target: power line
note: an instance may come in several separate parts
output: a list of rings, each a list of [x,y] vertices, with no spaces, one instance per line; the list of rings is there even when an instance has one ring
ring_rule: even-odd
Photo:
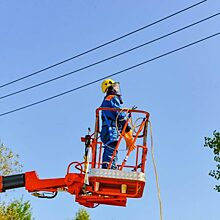
[[[140,63],[127,68],[122,70],[106,76],[90,82],[83,85],[56,95],[30,104],[13,110],[6,112],[0,114],[0,117],[6,115],[22,110],[28,108],[42,103],[59,97],[75,91],[83,88],[96,83],[110,77],[121,74],[122,73],[138,67],[148,63],[166,56],[194,45],[207,40],[216,36],[220,34],[220,32],[213,34],[199,40],[195,41],[191,43],[178,48],[162,54],[156,57],[152,58]]]
[[[152,43],[160,40],[167,37],[177,33],[181,31],[185,30],[193,26],[197,25],[201,23],[217,16],[220,15],[220,13],[219,13],[212,15],[203,19],[186,26],[183,27],[167,34],[144,43],[135,47],[131,48],[127,50],[117,54],[101,60],[83,67],[78,69],[62,75],[51,79],[34,85],[8,94],[0,97],[0,99],[2,99],[18,94],[26,91],[46,84],[59,79],[63,78],[81,71],[87,69],[91,67],[102,63],[112,59],[130,52]]]
[[[206,2],[208,0],[204,0],[197,3],[183,9],[167,16],[151,23],[147,25],[128,33],[121,36],[112,40],[107,42],[88,50],[76,55],[62,61],[61,61],[49,66],[34,72],[22,77],[18,78],[14,80],[1,85],[0,84],[0,88],[2,88],[9,85],[25,79],[40,73],[50,69],[54,67],[58,66],[69,61],[77,58],[96,50],[115,42],[127,37],[133,34],[143,30],[161,22],[172,17],[177,15],[181,13],[197,6],[201,4]]]

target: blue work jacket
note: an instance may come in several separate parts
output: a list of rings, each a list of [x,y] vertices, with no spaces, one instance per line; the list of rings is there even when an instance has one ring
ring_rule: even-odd
[[[103,110],[101,114],[102,120],[101,139],[102,142],[106,145],[113,143],[118,141],[118,129],[120,132],[126,122],[126,116],[125,112],[112,111],[108,110]],[[121,108],[120,102],[118,97],[116,96],[118,95],[106,95],[101,105],[101,107],[112,108]],[[117,127],[116,124],[116,117],[117,119]]]

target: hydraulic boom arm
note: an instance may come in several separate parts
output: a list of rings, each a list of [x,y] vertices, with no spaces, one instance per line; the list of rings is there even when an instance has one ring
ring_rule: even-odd
[[[52,193],[63,190],[63,191],[67,191],[72,194],[79,194],[84,182],[84,174],[68,173],[64,178],[44,179],[39,179],[35,171],[32,171],[21,174],[14,175],[8,176],[0,176],[0,192],[5,192],[6,190],[13,189],[21,187],[25,187],[25,189],[29,192],[52,192]]]

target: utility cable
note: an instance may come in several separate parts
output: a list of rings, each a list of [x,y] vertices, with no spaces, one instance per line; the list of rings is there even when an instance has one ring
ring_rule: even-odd
[[[157,192],[159,205],[160,211],[160,220],[164,219],[163,218],[163,216],[162,201],[160,192],[159,181],[157,169],[156,162],[154,155],[154,147],[153,138],[152,125],[150,121],[149,122],[150,126],[150,130],[151,144],[151,153],[153,164],[155,176],[156,182]]]
[[[220,15],[220,13],[216,13],[216,14],[210,16],[198,21],[191,24],[183,27],[167,34],[163,35],[159,37],[144,43],[140,45],[134,47],[122,52],[106,58],[88,65],[83,67],[67,73],[51,79],[34,85],[5,95],[1,96],[0,99],[2,99],[18,94],[29,90],[46,84],[57,80],[74,74],[81,71],[97,65],[102,63],[120,56],[135,50],[150,44],[160,40],[177,33],[181,31],[185,30],[191,27],[199,24],[203,22],[213,18],[219,15]]]
[[[162,54],[153,58],[149,59],[145,61],[129,67],[120,71],[114,73],[103,77],[85,84],[80,86],[64,92],[36,102],[30,104],[10,111],[6,112],[0,114],[0,117],[6,115],[25,109],[30,107],[59,97],[75,91],[83,88],[96,83],[105,79],[113,76],[118,75],[129,70],[134,69],[138,67],[148,63],[166,56],[194,45],[207,40],[214,37],[218,36],[220,33],[220,32],[216,32],[218,33],[213,34],[199,40],[195,41],[191,43],[178,48]]]
[[[96,50],[115,42],[127,37],[138,32],[157,24],[161,22],[177,15],[195,7],[201,4],[206,2],[208,0],[204,0],[197,3],[178,11],[165,17],[155,21],[140,28],[123,35],[119,37],[102,44],[97,46],[93,48],[78,54],[62,61],[56,63],[47,67],[41,69],[22,77],[16,79],[1,85],[0,84],[0,88],[2,88],[4,87],[12,84],[30,77],[45,71],[55,67],[82,56]]]

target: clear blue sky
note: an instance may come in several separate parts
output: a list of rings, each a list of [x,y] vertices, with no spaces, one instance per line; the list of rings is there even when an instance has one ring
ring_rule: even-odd
[[[219,220],[219,194],[212,190],[216,182],[207,174],[215,165],[211,151],[204,148],[204,136],[210,136],[215,129],[220,130],[219,104],[220,84],[220,68],[219,64],[220,50],[220,36],[207,41],[114,77],[115,81],[120,81],[125,107],[130,107],[134,105],[151,113],[155,148],[164,214],[164,220]],[[57,1],[26,1],[0,1],[0,85],[72,56],[159,19],[197,2],[193,0],[181,1],[134,1],[128,0],[116,1]],[[85,134],[88,127],[94,128],[95,110],[101,103],[103,96],[100,89],[100,82],[75,92],[33,107],[0,118],[0,140],[19,155],[25,171],[36,170],[41,178],[61,177],[65,175],[67,165],[72,161],[83,161],[83,146],[79,138]],[[134,52],[71,76],[7,99],[0,100],[0,113],[14,109],[65,91],[112,73],[220,31],[220,16],[197,26],[152,44]],[[206,3],[177,16],[111,45],[61,66],[4,88],[0,89],[1,96],[76,69],[155,38],[220,11],[220,2],[216,0],[208,0]],[[160,219],[152,161],[149,153],[147,164],[147,180],[143,198],[129,200],[126,208],[103,206],[88,210],[93,220],[156,219]],[[80,207],[69,194],[61,193],[53,200],[42,200],[32,197],[23,188],[9,194],[16,198],[23,195],[25,200],[31,200],[35,220],[65,220],[73,217]]]

